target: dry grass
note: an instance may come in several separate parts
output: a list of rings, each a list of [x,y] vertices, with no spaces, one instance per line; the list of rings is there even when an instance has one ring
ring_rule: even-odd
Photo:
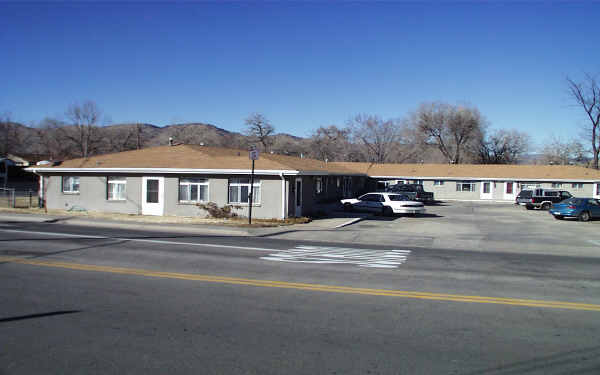
[[[284,220],[276,219],[253,219],[251,225],[248,224],[248,219],[243,217],[229,218],[181,217],[183,216],[151,216],[130,214],[108,213],[87,211],[48,210],[47,214],[53,216],[80,217],[129,222],[153,223],[176,224],[200,224],[227,225],[241,227],[271,227],[306,223],[310,222],[310,218],[289,218]],[[31,214],[46,215],[44,209],[34,208],[0,208],[0,213],[12,213]]]

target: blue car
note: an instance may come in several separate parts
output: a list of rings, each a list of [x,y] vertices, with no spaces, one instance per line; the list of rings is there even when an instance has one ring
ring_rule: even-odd
[[[553,204],[549,212],[551,214],[557,219],[562,219],[566,217],[573,217],[577,218],[581,221],[589,221],[591,218],[600,217],[600,200],[592,198],[570,198],[557,203]]]

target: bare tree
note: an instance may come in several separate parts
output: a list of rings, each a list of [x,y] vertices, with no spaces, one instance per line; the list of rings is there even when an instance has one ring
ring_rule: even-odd
[[[505,130],[501,129],[492,133],[485,138],[481,140],[479,147],[479,162],[483,164],[514,164],[530,149],[530,138],[528,134],[524,132],[520,132],[516,130]]]
[[[273,144],[272,136],[275,130],[273,126],[265,116],[259,113],[252,113],[245,121],[246,127],[246,135],[250,137],[251,141],[255,142],[259,142],[263,147],[263,151],[268,152]]]
[[[40,122],[35,129],[38,147],[37,151],[43,159],[58,160],[62,158],[67,158],[73,156],[71,147],[68,139],[64,138],[61,128],[65,126],[64,122],[60,121],[56,119],[47,117]]]
[[[567,165],[576,163],[579,164],[585,163],[590,158],[587,158],[588,152],[580,141],[573,139],[565,141],[557,137],[552,137],[544,143],[541,149],[541,161],[545,164]]]
[[[449,163],[460,164],[463,157],[481,138],[485,129],[485,121],[479,111],[475,107],[461,106],[454,106],[444,103],[423,103],[413,116],[413,120],[415,127],[420,134],[424,142],[428,144],[433,144],[437,146],[442,154],[446,157]]]
[[[72,126],[60,128],[64,137],[68,139],[72,143],[76,150],[78,156],[85,158],[96,152],[100,146],[101,137],[99,135],[98,129],[101,113],[95,102],[87,100],[82,105],[74,104],[69,107],[66,112],[66,118],[70,121]]]
[[[9,113],[0,114],[0,156],[5,156],[10,153],[13,154],[21,152],[22,142],[23,144],[22,134],[19,130],[19,125],[11,121],[11,117]]]
[[[308,155],[316,159],[334,161],[345,161],[350,150],[350,134],[351,132],[349,128],[343,128],[341,129],[334,125],[332,125],[325,127],[321,126],[315,131],[309,140],[309,146]]]
[[[568,77],[566,78],[568,91],[575,104],[584,110],[589,121],[588,125],[585,127],[587,135],[586,136],[591,143],[592,148],[593,168],[599,169],[600,137],[600,87],[597,80],[591,75],[586,73],[583,82],[577,82]]]
[[[373,115],[357,115],[347,123],[353,140],[356,144],[364,149],[366,159],[371,162],[378,163],[382,163],[389,162],[392,154],[398,151],[397,146],[402,142],[403,126],[399,121],[390,119],[383,121],[380,117]]]

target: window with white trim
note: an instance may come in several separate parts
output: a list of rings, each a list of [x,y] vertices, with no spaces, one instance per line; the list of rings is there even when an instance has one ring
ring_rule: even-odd
[[[229,203],[238,204],[244,203],[249,204],[250,184],[250,178],[230,178],[229,181],[229,195],[228,199]],[[255,177],[253,185],[253,204],[260,204],[261,194],[261,188],[260,179],[256,178]]]
[[[552,184],[552,188],[560,188],[562,187],[562,183],[554,182]]]
[[[208,201],[208,189],[209,185],[208,183],[208,179],[202,178],[179,178],[179,202],[204,202]]]
[[[112,177],[108,176],[107,179],[107,200],[126,200],[126,177]]]
[[[456,183],[456,191],[469,192],[474,192],[475,190],[475,182],[469,181],[462,181]]]
[[[583,189],[583,183],[572,183],[571,186],[572,188],[577,189]]]
[[[434,180],[434,186],[440,186],[444,185],[444,181],[442,180]]]
[[[411,180],[411,182],[412,184],[423,185],[423,180]]]
[[[323,178],[321,177],[315,177],[315,194],[321,194],[323,191]]]
[[[62,192],[65,193],[79,193],[80,187],[80,177],[78,176],[63,176],[62,179]]]

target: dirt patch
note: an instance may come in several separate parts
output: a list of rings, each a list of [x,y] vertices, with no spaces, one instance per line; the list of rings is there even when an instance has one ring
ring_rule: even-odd
[[[172,216],[150,216],[130,214],[107,213],[87,211],[48,210],[47,215],[50,216],[75,217],[96,218],[98,219],[131,222],[178,224],[197,224],[220,225],[228,225],[242,227],[271,227],[306,223],[311,222],[309,218],[302,217],[298,218],[288,218],[284,220],[276,219],[253,219],[251,225],[248,224],[248,219],[243,217],[229,218],[216,218],[194,217]],[[21,209],[9,208],[0,208],[0,213],[10,213],[29,214],[46,215],[45,209],[33,208],[25,208]]]

